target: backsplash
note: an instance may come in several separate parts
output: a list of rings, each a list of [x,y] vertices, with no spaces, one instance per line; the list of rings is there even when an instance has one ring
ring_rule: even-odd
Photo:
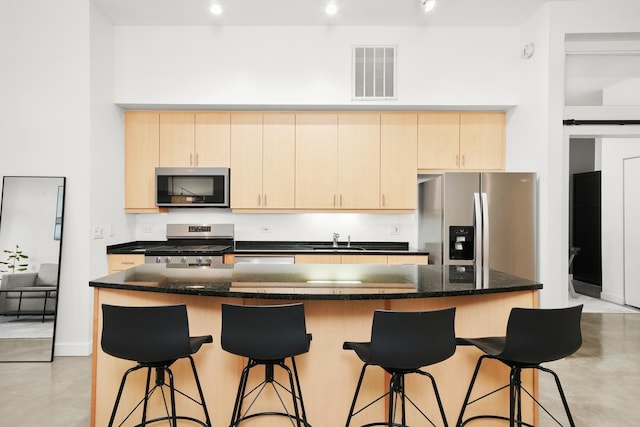
[[[318,213],[248,214],[235,214],[227,210],[202,208],[204,209],[173,209],[167,214],[134,214],[134,238],[139,241],[152,240],[164,240],[166,236],[166,223],[233,223],[235,227],[235,240],[320,241],[330,241],[334,232],[341,234],[339,241],[346,241],[348,236],[354,241],[377,241],[408,242],[410,247],[417,245],[417,224],[415,214]],[[399,234],[390,234],[395,231]]]

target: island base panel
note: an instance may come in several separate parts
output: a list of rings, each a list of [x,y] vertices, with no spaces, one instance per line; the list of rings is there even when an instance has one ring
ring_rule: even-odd
[[[537,307],[537,290],[485,295],[387,300],[304,300],[308,333],[313,335],[310,352],[296,357],[309,423],[315,426],[337,426],[345,423],[362,364],[354,352],[342,350],[343,341],[369,341],[374,309],[413,310],[429,310],[456,306],[456,332],[458,336],[472,337],[504,334],[511,307]],[[213,425],[227,425],[230,420],[240,374],[247,360],[223,351],[220,346],[221,303],[252,304],[279,304],[296,302],[290,300],[244,299],[143,292],[98,288],[95,292],[95,311],[92,398],[92,426],[102,426],[107,424],[122,374],[135,363],[117,359],[102,352],[99,345],[102,318],[100,307],[102,303],[137,306],[185,303],[188,308],[191,335],[213,335],[215,342],[203,346],[194,357]],[[481,353],[473,347],[458,347],[454,357],[426,369],[436,378],[449,424],[455,423],[477,360]],[[408,375],[406,382],[407,393],[435,420],[439,417],[430,382],[422,376]],[[475,396],[508,383],[509,370],[497,361],[486,361],[478,378]],[[359,401],[365,403],[385,392],[389,378],[381,368],[369,367]],[[508,391],[502,391],[465,412],[469,416],[479,413],[508,413]],[[123,410],[136,404],[144,387],[145,375],[139,371],[128,382],[121,404]],[[197,394],[188,362],[182,359],[172,366],[177,386],[193,395]],[[387,408],[383,400],[352,420],[359,425],[385,419]],[[259,417],[244,423],[248,426],[275,427],[291,425],[284,417]],[[178,411],[196,417],[202,416],[201,408],[178,400]],[[522,380],[528,390],[537,395],[537,375],[527,371]],[[523,399],[525,420],[537,422],[537,412],[529,399]],[[257,404],[256,408],[279,408],[278,400],[269,393]],[[251,384],[257,384],[264,374],[263,368],[254,368]],[[285,385],[286,377],[276,368],[276,378]],[[161,407],[155,404],[150,407],[151,414],[160,414]],[[408,421],[411,425],[418,415],[409,409]],[[491,424],[490,420],[475,422],[479,426]]]

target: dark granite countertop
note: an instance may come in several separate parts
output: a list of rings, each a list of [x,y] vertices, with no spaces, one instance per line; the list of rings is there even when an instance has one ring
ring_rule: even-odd
[[[429,255],[428,251],[412,249],[407,242],[352,242],[349,247],[346,242],[340,242],[338,247],[333,247],[331,242],[323,241],[234,241],[234,247],[225,252],[239,255],[248,254],[257,255],[266,254],[288,254],[292,255],[304,253],[315,253],[319,254],[328,253],[344,254],[411,255]],[[148,254],[153,252],[153,248],[166,244],[166,241],[137,241],[107,246],[107,254]]]
[[[297,300],[353,300],[422,298],[489,294],[541,289],[542,284],[493,270],[485,271],[485,279],[477,278],[473,266],[397,265],[324,265],[320,264],[294,265],[254,265],[246,264],[224,265],[214,268],[172,268],[164,265],[146,264],[90,281],[89,286],[100,288],[222,297]]]

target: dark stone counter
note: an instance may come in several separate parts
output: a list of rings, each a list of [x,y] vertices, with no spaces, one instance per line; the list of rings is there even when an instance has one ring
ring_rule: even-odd
[[[90,281],[91,287],[139,291],[223,297],[296,300],[363,300],[423,298],[489,294],[542,289],[542,284],[493,270],[476,272],[472,266],[401,265],[368,265],[354,264],[330,265],[312,264],[284,265],[246,264],[224,265],[214,268],[172,268],[164,265],[146,264]]]
[[[333,247],[331,242],[321,241],[235,241],[232,248],[224,252],[240,255],[246,254],[259,255],[289,255],[314,253],[319,254],[334,253],[338,254],[381,255],[429,255],[428,251],[412,249],[407,242],[353,242],[349,245],[345,242],[341,241],[337,247]],[[107,246],[107,254],[138,254],[151,255],[155,253],[153,248],[169,243],[166,241],[137,241]]]

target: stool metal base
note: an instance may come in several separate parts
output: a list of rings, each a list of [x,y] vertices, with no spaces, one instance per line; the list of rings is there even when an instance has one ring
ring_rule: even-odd
[[[491,419],[509,422],[509,427],[519,426],[536,427],[532,424],[522,421],[522,390],[561,427],[562,425],[537,399],[522,386],[521,381],[521,377],[522,369],[537,369],[549,373],[554,377],[559,394],[570,426],[575,427],[573,419],[563,390],[558,375],[551,370],[538,365],[530,366],[512,366],[494,357],[488,355],[484,355],[479,357],[463,404],[455,427],[462,427],[476,420],[483,419]],[[470,401],[470,396],[482,363],[486,358],[500,361],[511,368],[510,379],[509,384],[487,393],[480,397]],[[477,415],[464,420],[464,414],[466,407],[508,387],[510,394],[510,404],[509,417],[496,415]]]
[[[118,426],[122,426],[142,404],[143,405],[141,422],[133,427],[140,427],[162,421],[169,421],[169,425],[173,427],[178,427],[177,421],[182,420],[189,421],[205,427],[210,427],[212,426],[193,358],[189,356],[191,366],[199,395],[200,401],[198,401],[179,390],[175,388],[173,373],[168,365],[151,366],[139,364],[134,367],[127,370],[123,376],[112,412],[108,426],[113,427],[121,398],[128,375],[140,369],[147,368],[147,373],[145,395],[134,407]],[[203,407],[205,421],[200,420],[189,416],[176,415],[176,393]],[[156,391],[160,391],[166,412],[166,416],[159,417],[147,420],[147,412],[148,402],[151,397]],[[153,369],[156,373],[155,384],[151,389],[151,372]],[[167,404],[167,400],[164,389],[169,388],[169,397],[170,409]],[[169,379],[169,385],[165,381],[165,373]]]
[[[242,372],[231,421],[228,427],[236,427],[242,422],[246,420],[261,416],[280,416],[289,418],[292,426],[303,427],[312,427],[307,421],[295,359],[291,357],[293,370],[286,365],[283,360],[277,361],[258,361],[250,359]],[[253,405],[268,385],[277,395],[282,405],[284,412],[271,411],[254,413],[249,413]],[[248,392],[246,390],[251,369],[262,364],[265,368],[265,379],[259,384]],[[289,389],[274,379],[274,366],[279,366],[287,373],[289,381]],[[291,396],[293,404],[293,414],[288,411],[279,390],[283,390]],[[250,397],[251,401],[243,413],[243,402]]]
[[[420,374],[429,378],[432,385],[442,421],[444,427],[448,426],[445,413],[435,380],[432,375],[419,369],[407,372],[389,372],[391,376],[389,384],[389,391],[357,410],[355,408],[357,400],[367,367],[372,365],[364,364],[358,382],[348,417],[347,416],[346,427],[350,427],[352,417],[360,413],[385,397],[389,397],[388,414],[387,420],[383,422],[375,422],[362,425],[361,427],[385,426],[390,427],[409,427],[406,418],[406,402],[409,402],[411,406],[419,412],[432,426],[437,426],[417,405],[405,392],[405,375],[412,373]],[[394,421],[399,411],[401,423]],[[400,404],[400,410],[396,407]]]

